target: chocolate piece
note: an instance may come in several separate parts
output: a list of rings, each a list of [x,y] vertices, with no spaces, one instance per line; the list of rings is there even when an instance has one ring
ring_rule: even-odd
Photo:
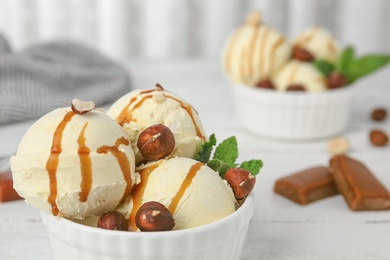
[[[337,187],[351,209],[355,211],[370,210],[386,210],[390,209],[390,194],[386,188],[380,183],[365,165],[358,161],[343,155],[334,156],[330,161],[330,171],[333,176]]]
[[[276,181],[274,191],[275,192],[299,204],[304,205],[328,197],[338,194],[338,192],[331,175],[330,174],[327,167],[322,166],[318,166],[304,170],[282,178]]]
[[[11,201],[18,200],[22,199],[14,189],[13,186],[13,182],[11,172],[0,172],[0,202],[6,202]]]

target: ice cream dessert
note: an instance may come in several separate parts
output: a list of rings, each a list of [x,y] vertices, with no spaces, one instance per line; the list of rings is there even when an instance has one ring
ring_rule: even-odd
[[[117,121],[127,134],[131,142],[132,147],[134,151],[137,165],[146,161],[144,157],[140,152],[137,146],[137,141],[140,134],[144,129],[152,125],[158,124],[162,124],[166,126],[173,132],[175,140],[175,146],[170,157],[178,156],[194,158],[201,145],[206,140],[206,135],[197,112],[190,104],[171,92],[164,90],[158,83],[155,89],[145,90],[135,90],[127,94],[115,102],[107,112],[108,115]]]
[[[281,91],[292,90],[290,91],[298,90],[310,92],[318,92],[323,91],[327,89],[326,78],[310,63],[294,60],[292,60],[287,63],[275,77],[273,81],[275,86],[277,90]]]
[[[281,33],[261,23],[261,16],[259,12],[254,12],[249,15],[245,24],[233,33],[228,40],[223,55],[223,66],[227,75],[233,83],[249,86],[254,86],[263,81],[268,80],[278,72],[291,56],[291,44],[285,39]]]
[[[137,169],[140,173],[141,179],[140,183],[125,202],[116,209],[129,219],[129,230],[136,230],[136,214],[141,205],[149,201],[156,201],[166,206],[169,211],[171,212],[176,223],[174,227],[175,230],[195,227],[211,223],[227,216],[235,211],[236,201],[232,190],[224,180],[213,170],[203,163],[190,158],[180,157],[166,159],[149,163]]]
[[[94,109],[94,105],[90,103],[84,103],[78,100],[74,100],[71,107],[59,108],[47,114],[34,123],[25,134],[20,143],[16,154],[11,159],[11,168],[13,173],[14,187],[17,191],[28,203],[41,210],[57,215],[75,218],[83,218],[94,215],[99,215],[107,211],[114,210],[122,200],[126,199],[136,181],[135,164],[134,154],[125,132],[117,123],[104,113]]]
[[[281,91],[299,91],[318,92],[348,86],[358,79],[367,75],[386,65],[390,62],[390,56],[385,54],[366,55],[361,57],[356,57],[354,49],[350,47],[341,49],[334,36],[325,29],[318,26],[313,26],[300,33],[291,44],[286,40],[282,34],[262,24],[260,12],[253,12],[248,16],[245,24],[237,30],[229,37],[223,52],[223,67],[229,79],[235,84],[266,89],[275,89]]]
[[[195,110],[187,103],[158,85],[156,89],[132,92],[125,98],[126,104],[115,120],[106,114],[96,109],[93,102],[84,102],[74,99],[70,108],[58,108],[44,116],[31,126],[22,139],[16,154],[11,160],[15,188],[22,197],[35,207],[56,216],[62,216],[77,223],[105,229],[128,231],[164,231],[193,228],[214,222],[231,214],[242,204],[253,189],[256,181],[255,176],[261,169],[263,163],[259,160],[252,160],[237,164],[238,152],[237,141],[234,136],[225,140],[217,146],[215,135],[211,134],[206,140]],[[121,126],[126,121],[131,127],[142,125],[139,132],[133,131],[132,140]],[[132,145],[136,147],[142,158],[137,167]],[[187,154],[190,149],[192,158],[172,154],[179,152]],[[173,131],[167,126],[172,126]]]
[[[337,63],[336,62],[340,53],[340,49],[335,39],[329,32],[322,28],[318,26],[313,26],[302,32],[294,42],[294,51],[296,55],[301,57],[296,58],[301,59],[306,56],[304,59],[307,61],[318,60],[325,60],[333,63]],[[307,58],[307,56],[311,56],[313,58],[311,60]],[[296,48],[300,48],[302,50],[297,50]],[[302,54],[306,52],[306,54]]]

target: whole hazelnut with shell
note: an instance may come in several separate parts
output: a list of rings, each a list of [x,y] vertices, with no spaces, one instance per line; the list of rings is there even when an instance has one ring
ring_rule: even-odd
[[[136,225],[141,231],[169,231],[173,229],[175,225],[175,221],[170,211],[162,204],[158,202],[154,201],[150,201],[143,204],[138,210],[135,217]]]
[[[226,173],[224,179],[228,182],[231,187],[236,198],[237,199],[243,199],[253,190],[256,180],[256,179],[248,170],[240,168],[230,168]]]
[[[127,221],[125,217],[120,213],[117,211],[110,211],[101,215],[98,220],[97,227],[104,229],[112,230],[116,230],[127,231]]]
[[[162,124],[155,124],[143,130],[138,137],[137,146],[140,152],[145,159],[149,161],[153,161],[161,159],[171,154],[175,147],[175,139],[174,135],[170,129],[166,126]]]

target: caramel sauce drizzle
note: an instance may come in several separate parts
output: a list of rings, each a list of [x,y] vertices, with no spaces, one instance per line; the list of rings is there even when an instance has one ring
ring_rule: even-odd
[[[288,84],[291,84],[294,80],[298,72],[299,68],[300,67],[296,64],[292,65],[294,66],[291,71],[288,81]]]
[[[134,121],[132,114],[132,112],[136,107],[135,107],[131,110],[129,110],[130,106],[136,101],[138,96],[135,96],[131,98],[129,102],[122,110],[118,116],[116,120],[121,126],[132,121]],[[160,91],[163,89],[157,89],[159,90],[153,89],[149,89],[140,92],[139,95],[150,93],[156,91]],[[137,104],[135,105],[138,107],[142,105],[142,104],[147,98],[151,98],[153,96],[146,96]]]
[[[264,28],[264,35],[265,36],[261,37],[262,40],[260,44],[260,56],[259,61],[262,61],[263,64],[261,64],[260,69],[260,78],[263,78],[265,73],[265,68],[264,64],[266,60],[265,58],[266,56],[266,47],[269,31],[268,29]]]
[[[337,53],[336,52],[336,48],[334,44],[330,39],[327,43],[327,47],[329,51],[333,54]]]
[[[280,38],[279,39],[279,40],[275,42],[273,46],[272,45],[271,53],[270,58],[271,56],[269,67],[269,73],[271,73],[273,71],[274,63],[276,52],[277,49],[284,43],[285,39],[282,37]]]
[[[254,32],[252,38],[250,42],[249,48],[248,63],[248,73],[249,77],[252,76],[253,76],[253,68],[254,66],[253,61],[254,55],[254,51],[256,47],[256,43],[258,38],[259,33],[259,29],[260,25],[258,24],[254,26]]]
[[[107,145],[100,147],[97,149],[97,153],[101,154],[110,152],[117,160],[123,174],[124,179],[126,182],[126,186],[125,191],[121,200],[121,202],[125,202],[124,201],[129,194],[131,190],[132,184],[132,182],[130,170],[130,163],[125,153],[119,150],[119,146],[122,145],[129,145],[129,141],[126,137],[122,137],[117,140],[116,141],[114,146],[107,146]]]
[[[202,166],[204,166],[204,163],[200,162],[195,163],[197,164],[192,165],[183,182],[181,186],[178,191],[172,199],[171,203],[168,207],[168,208],[172,215],[173,215],[179,203],[188,187],[191,185],[193,179]]]
[[[133,117],[133,111],[142,106],[143,102],[146,102],[144,101],[153,97],[153,95],[145,95],[147,96],[143,96],[136,104],[137,97],[133,97],[130,101],[128,105],[122,110],[120,114],[117,118],[116,121],[122,126],[126,123],[128,123],[135,120]],[[206,140],[205,136],[203,136],[201,131],[199,127],[196,122],[193,114],[191,105],[187,104],[180,100],[171,96],[165,95],[164,93],[165,98],[170,98],[174,100],[180,104],[182,108],[186,110],[190,117],[195,127],[197,136],[204,140]],[[162,89],[149,89],[151,90],[146,90],[139,93],[141,94],[145,94],[150,93],[156,91],[162,91]],[[130,107],[134,102],[135,104],[132,109],[129,109]]]
[[[116,119],[117,122],[122,126],[126,123],[130,122],[132,119],[132,114],[128,112],[129,108],[130,107],[132,103],[136,101],[137,97],[133,97],[129,102],[122,110]]]
[[[316,26],[314,27],[313,27],[311,31],[308,33],[303,41],[304,43],[308,43],[312,40],[319,30],[320,29]]]
[[[84,126],[79,136],[77,141],[79,145],[78,151],[80,162],[82,180],[80,186],[81,190],[79,194],[79,200],[82,202],[86,202],[90,191],[92,187],[92,164],[90,156],[90,150],[86,145],[85,131],[88,125],[88,121]]]
[[[59,156],[62,151],[62,140],[63,132],[67,124],[72,118],[75,114],[73,111],[69,111],[64,117],[57,127],[54,133],[52,143],[50,155],[46,163],[46,169],[49,175],[50,188],[50,192],[47,200],[50,204],[52,209],[52,215],[57,216],[59,212],[56,202],[57,196],[57,178],[56,173],[58,168],[59,160]]]
[[[168,98],[170,98],[176,101],[180,104],[182,108],[186,110],[190,117],[192,121],[194,126],[195,126],[197,136],[203,140],[206,140],[205,136],[202,134],[200,129],[196,122],[193,114],[191,105],[189,104],[187,104],[180,100],[174,97],[170,96],[165,96]]]
[[[142,205],[142,202],[144,194],[148,181],[151,172],[152,172],[159,166],[160,162],[159,162],[144,168],[140,173],[141,182],[136,186],[134,191],[131,196],[133,204],[131,212],[129,216],[129,220],[128,221],[130,229],[131,230],[136,230],[135,217],[136,214],[138,210]]]

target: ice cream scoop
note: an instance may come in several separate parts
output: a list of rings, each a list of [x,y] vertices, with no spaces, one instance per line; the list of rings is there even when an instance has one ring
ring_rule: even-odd
[[[254,12],[248,16],[246,23],[231,35],[226,45],[223,56],[223,65],[226,73],[232,81],[236,83],[250,86],[254,86],[260,81],[270,79],[282,66],[291,56],[291,44],[277,31],[268,27],[261,23],[261,16],[259,12]]]
[[[69,107],[57,109],[47,114],[34,123],[25,134],[20,143],[16,154],[11,159],[11,168],[13,173],[14,187],[20,195],[36,208],[58,215],[76,218],[83,218],[95,215],[99,215],[107,211],[115,209],[119,203],[127,197],[136,181],[135,164],[134,154],[125,132],[117,123],[104,113],[96,110],[90,111],[77,111]]]
[[[293,46],[297,46],[307,51],[312,55],[313,55],[315,60],[326,60],[335,63],[338,57],[340,50],[337,42],[329,32],[324,29],[317,26],[312,26],[306,30],[301,33],[296,39]]]
[[[165,90],[158,84],[155,89],[143,90],[135,90],[127,94],[116,101],[106,113],[118,122],[126,132],[131,142],[132,147],[134,151],[137,165],[145,161],[137,146],[138,137],[143,130],[155,124],[162,124],[166,126],[173,132],[175,141],[175,146],[170,156],[178,156],[194,158],[198,151],[201,145],[206,140],[206,135],[197,112],[190,104],[178,96],[170,92]]]
[[[294,86],[298,87],[299,85],[304,90],[310,92],[316,92],[323,91],[327,89],[326,80],[324,76],[314,67],[312,63],[303,62],[294,60],[292,60],[286,64],[276,76],[273,81],[275,85],[277,90],[282,91],[286,91],[289,87]]]
[[[129,225],[130,229],[136,229],[135,222],[135,217],[138,210],[144,202],[156,201],[164,205],[168,208],[176,222],[174,230],[191,228],[207,224],[223,218],[227,216],[235,211],[236,201],[231,188],[227,184],[219,175],[205,164],[190,158],[179,157],[168,159],[164,159],[141,166],[137,170],[140,174],[141,180],[125,203],[122,204],[116,209],[129,219]]]

